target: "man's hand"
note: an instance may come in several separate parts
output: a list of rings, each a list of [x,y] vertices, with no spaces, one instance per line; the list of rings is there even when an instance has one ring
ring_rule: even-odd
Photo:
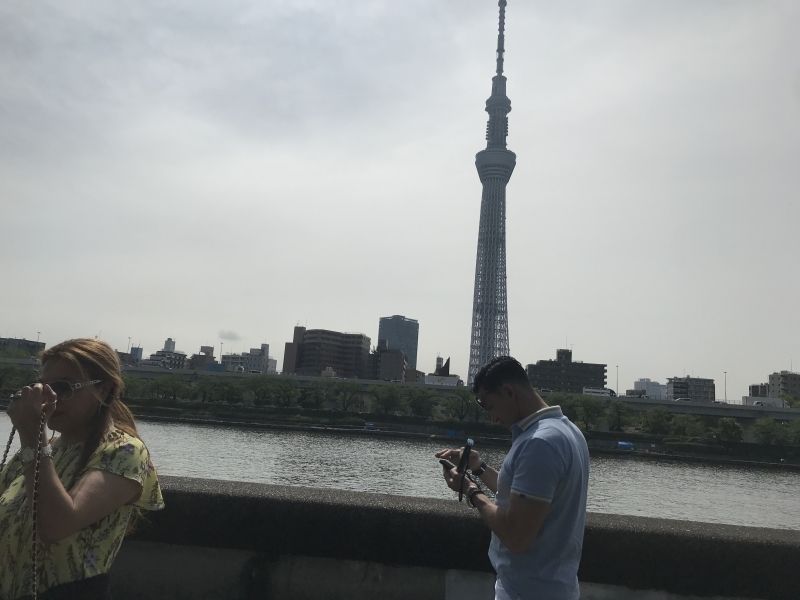
[[[437,459],[445,459],[457,465],[460,462],[463,450],[462,448],[458,448],[454,449],[445,449],[438,451],[435,455]],[[479,453],[473,449],[470,453],[468,468],[473,471],[479,469],[481,462]]]

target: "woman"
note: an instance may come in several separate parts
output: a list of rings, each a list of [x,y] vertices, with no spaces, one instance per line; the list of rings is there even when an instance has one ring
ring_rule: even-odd
[[[0,581],[0,600],[13,600],[33,594],[36,587],[42,598],[79,598],[83,599],[110,598],[108,574],[125,534],[140,510],[158,510],[164,507],[156,473],[146,447],[138,435],[132,414],[122,401],[124,387],[118,355],[108,344],[94,339],[73,339],[59,344],[42,353],[41,381],[21,389],[21,395],[8,407],[8,414],[20,436],[21,448],[0,473],[0,561],[3,571]],[[61,433],[51,445],[39,436],[42,417],[51,429]],[[34,556],[32,507],[34,493],[37,498],[37,542]],[[42,443],[39,454],[38,485],[34,485],[37,442]]]

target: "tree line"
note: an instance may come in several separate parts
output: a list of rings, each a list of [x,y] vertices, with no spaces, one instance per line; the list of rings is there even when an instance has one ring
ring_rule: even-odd
[[[303,379],[290,376],[267,375],[238,377],[172,373],[151,378],[125,374],[126,401],[140,407],[176,407],[222,405],[252,409],[301,409],[362,416],[368,418],[384,416],[407,417],[432,421],[453,421],[464,424],[490,424],[486,413],[478,406],[471,391],[463,386],[450,389],[398,384],[378,384],[340,379]],[[550,405],[561,405],[563,412],[584,431],[636,432],[682,439],[709,440],[720,443],[737,443],[743,441],[744,431],[737,419],[674,414],[662,408],[633,409],[622,401],[575,394],[551,393],[545,398]],[[765,445],[800,445],[800,420],[785,423],[764,417],[752,424],[755,441]],[[0,398],[7,399],[10,393],[37,379],[35,369],[17,366],[1,366],[0,371]]]

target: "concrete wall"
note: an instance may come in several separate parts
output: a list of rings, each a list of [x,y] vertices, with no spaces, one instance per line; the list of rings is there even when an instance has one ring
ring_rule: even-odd
[[[168,509],[150,517],[124,545],[113,571],[114,591],[116,600],[293,598],[298,599],[451,599],[492,598],[492,573],[486,556],[489,534],[475,513],[454,501],[199,479],[162,477]],[[596,514],[589,514],[580,576],[583,600],[665,600],[675,598],[800,598],[800,532],[751,528]],[[402,480],[390,482],[401,491]]]

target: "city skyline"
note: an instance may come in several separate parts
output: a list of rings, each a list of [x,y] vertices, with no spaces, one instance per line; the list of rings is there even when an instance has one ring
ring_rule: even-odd
[[[419,368],[428,372],[438,354],[452,357],[453,371],[466,376],[479,197],[472,161],[485,121],[486,77],[495,64],[486,42],[496,34],[496,2],[405,3],[299,4],[195,3],[190,13],[176,5],[126,7],[17,5],[1,10],[7,35],[0,36],[0,199],[4,228],[0,249],[0,268],[8,287],[0,299],[0,336],[48,340],[97,335],[123,351],[131,337],[152,352],[170,335],[189,354],[204,344],[240,352],[268,341],[278,360],[295,324],[376,335],[379,317],[407,313],[419,321]],[[618,364],[621,390],[643,376],[660,381],[687,374],[727,381],[729,400],[746,394],[747,386],[800,362],[800,284],[793,278],[799,253],[796,156],[800,155],[798,57],[800,45],[790,26],[800,18],[800,7],[791,2],[700,4],[686,1],[644,6],[630,0],[605,9],[511,2],[506,63],[515,110],[510,144],[524,158],[509,185],[508,240],[509,305],[516,357],[528,364],[570,346],[584,361],[608,363],[610,383]]]

